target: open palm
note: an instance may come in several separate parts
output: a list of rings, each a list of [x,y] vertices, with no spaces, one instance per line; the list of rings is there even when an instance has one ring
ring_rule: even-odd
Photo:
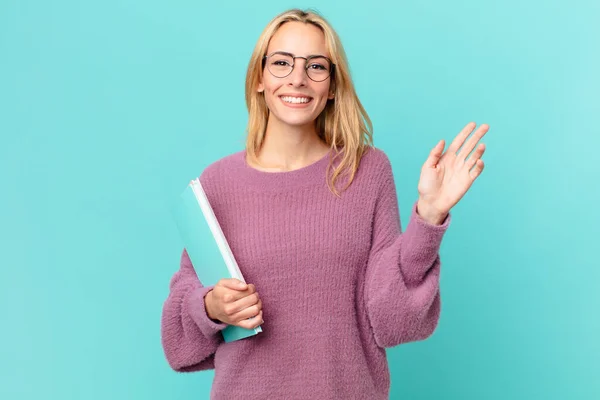
[[[422,168],[418,188],[420,199],[428,204],[433,205],[440,213],[447,213],[465,194],[483,170],[484,164],[481,158],[485,150],[485,144],[476,145],[487,132],[490,127],[486,124],[481,125],[470,138],[466,140],[475,127],[475,123],[471,122],[465,126],[452,142],[445,153],[444,151],[445,143],[443,139],[432,149]],[[476,150],[468,158],[473,149]]]

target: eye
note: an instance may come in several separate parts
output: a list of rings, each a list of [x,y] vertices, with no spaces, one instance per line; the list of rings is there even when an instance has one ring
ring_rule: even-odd
[[[279,66],[288,66],[291,64],[288,61],[284,60],[275,60],[271,63],[274,65]]]
[[[328,69],[323,65],[318,63],[314,63],[309,65],[309,68],[317,70],[324,70]]]

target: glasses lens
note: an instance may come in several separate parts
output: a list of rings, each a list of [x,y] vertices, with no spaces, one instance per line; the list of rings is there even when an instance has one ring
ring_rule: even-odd
[[[307,63],[307,73],[310,78],[315,81],[322,81],[328,78],[330,74],[331,66],[329,62],[326,58],[322,57],[316,57],[308,59],[310,60]]]
[[[293,58],[288,55],[276,53],[274,53],[267,58],[267,66],[269,70],[274,76],[279,77],[284,77],[288,75],[292,70],[294,61]]]

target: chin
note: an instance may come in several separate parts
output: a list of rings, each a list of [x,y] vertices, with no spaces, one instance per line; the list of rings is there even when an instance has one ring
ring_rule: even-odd
[[[306,126],[308,125],[313,126],[315,122],[319,115],[319,113],[316,113],[314,109],[313,112],[307,113],[290,112],[286,110],[280,111],[282,110],[276,110],[280,112],[278,112],[273,115],[275,117],[283,124],[290,126],[299,127]]]
[[[300,118],[286,117],[276,116],[283,125],[294,127],[313,126],[317,117]]]

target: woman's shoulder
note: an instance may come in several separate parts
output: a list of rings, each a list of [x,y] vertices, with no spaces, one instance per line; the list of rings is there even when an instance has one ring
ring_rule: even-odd
[[[239,168],[244,159],[245,150],[242,150],[223,156],[208,164],[202,171],[199,177],[203,183],[209,183],[223,178],[227,175],[233,173],[238,168]]]
[[[360,169],[366,170],[364,172],[377,174],[386,173],[386,174],[390,172],[392,168],[390,159],[387,153],[382,149],[378,148],[374,146],[368,146],[365,151],[361,159],[360,164]]]

